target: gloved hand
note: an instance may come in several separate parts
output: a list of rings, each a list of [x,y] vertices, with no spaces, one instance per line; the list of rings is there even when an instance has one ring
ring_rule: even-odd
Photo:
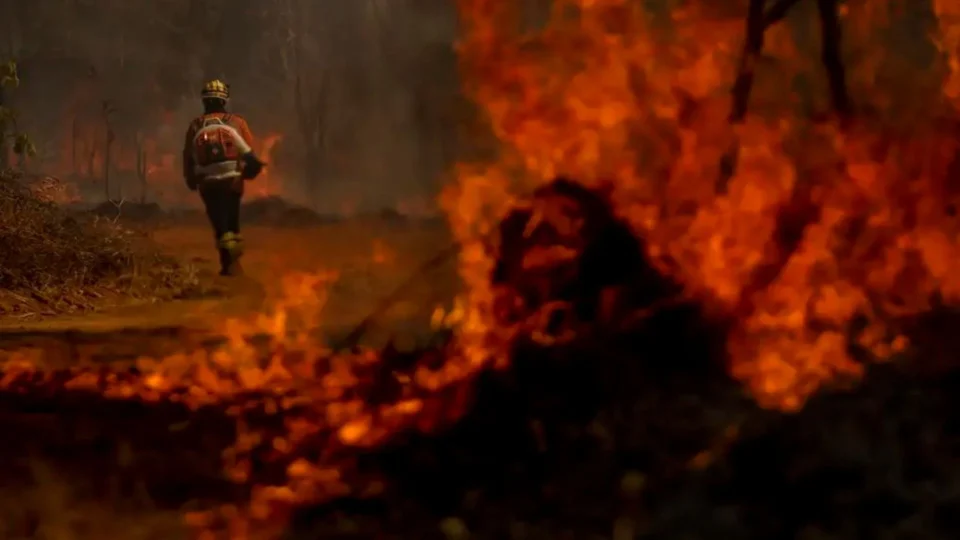
[[[248,180],[256,178],[261,173],[265,163],[260,160],[253,152],[249,152],[241,156],[241,176],[244,180]]]

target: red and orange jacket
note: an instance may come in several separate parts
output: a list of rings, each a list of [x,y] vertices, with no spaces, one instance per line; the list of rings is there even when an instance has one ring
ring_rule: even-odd
[[[235,129],[249,146],[253,147],[254,138],[247,122],[242,116],[232,113],[216,112],[199,116],[191,122],[186,132],[182,156],[183,176],[188,186],[193,188],[200,182],[201,178],[196,178],[194,156],[194,140],[198,131],[202,128],[204,121],[210,118],[218,118]]]

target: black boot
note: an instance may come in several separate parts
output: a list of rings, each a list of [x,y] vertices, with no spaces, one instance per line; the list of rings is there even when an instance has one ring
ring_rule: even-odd
[[[230,251],[224,248],[218,249],[220,264],[221,268],[220,273],[221,276],[228,276],[232,275],[232,259],[230,253]]]
[[[242,274],[242,269],[239,263],[239,259],[243,252],[242,239],[239,234],[227,232],[219,239],[219,249],[221,264],[221,275],[226,276],[236,276]]]

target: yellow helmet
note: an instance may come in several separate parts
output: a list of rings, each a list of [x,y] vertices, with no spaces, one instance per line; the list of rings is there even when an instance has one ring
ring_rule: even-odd
[[[215,79],[208,82],[204,85],[200,96],[204,99],[211,98],[216,98],[224,100],[229,100],[229,85],[218,79]]]

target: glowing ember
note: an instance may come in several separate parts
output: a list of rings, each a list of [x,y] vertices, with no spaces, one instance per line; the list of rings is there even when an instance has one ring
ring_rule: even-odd
[[[372,261],[376,264],[381,265],[390,263],[396,259],[396,253],[391,249],[380,239],[375,239],[372,248]]]

